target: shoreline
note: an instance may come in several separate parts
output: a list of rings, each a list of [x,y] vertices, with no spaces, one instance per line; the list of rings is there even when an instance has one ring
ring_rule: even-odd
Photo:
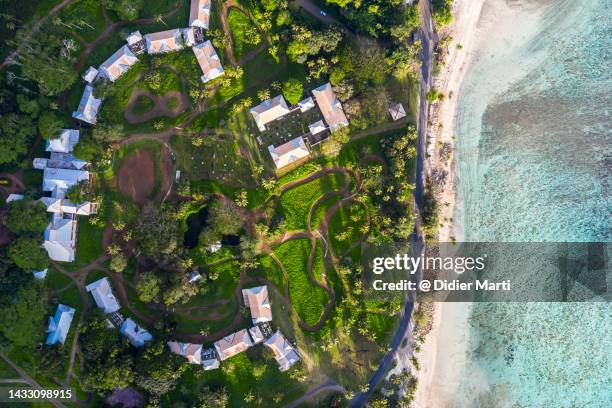
[[[450,26],[443,29],[441,37],[449,35],[453,38],[448,47],[448,54],[440,73],[435,76],[433,87],[445,96],[445,100],[430,105],[430,119],[427,133],[430,137],[430,143],[427,149],[428,156],[426,160],[431,171],[431,182],[437,186],[438,217],[441,225],[438,231],[438,242],[449,242],[457,238],[458,228],[453,219],[456,206],[457,194],[457,186],[455,152],[455,118],[457,111],[457,104],[459,93],[467,68],[472,62],[474,38],[485,0],[456,0],[453,9],[453,21]]]
[[[455,146],[454,129],[458,95],[468,66],[471,62],[472,51],[477,26],[485,0],[456,0],[453,9],[453,21],[450,26],[443,29],[444,33],[453,37],[444,66],[434,80],[434,88],[447,97],[443,102],[430,105],[430,119],[428,125],[427,134],[431,139],[427,149],[428,156],[426,160],[433,182],[438,185],[437,195],[439,220],[442,225],[438,230],[438,242],[448,242],[454,240],[457,230],[453,220],[457,196],[456,183]],[[445,303],[435,302],[432,317],[431,330],[425,335],[425,341],[421,344],[420,351],[413,353],[419,362],[420,370],[415,373],[418,383],[412,407],[439,406],[442,400],[435,398],[434,380],[439,352],[442,345],[439,341],[442,330],[442,317],[449,314]],[[440,146],[445,146],[447,157]]]

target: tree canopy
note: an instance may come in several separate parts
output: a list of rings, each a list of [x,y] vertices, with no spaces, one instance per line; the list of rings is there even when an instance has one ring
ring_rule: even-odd
[[[25,236],[21,236],[10,245],[9,252],[9,257],[16,265],[22,269],[27,270],[37,269],[37,270],[46,268],[48,265],[48,256],[46,251],[42,248],[40,243],[37,239]]]
[[[43,232],[49,222],[49,218],[45,210],[44,204],[38,201],[24,199],[11,202],[9,205],[8,213],[5,222],[6,226],[13,232],[17,234],[34,233],[38,234]]]
[[[304,88],[302,83],[298,80],[294,78],[290,78],[285,82],[283,84],[283,94],[285,98],[289,103],[293,105],[297,104],[300,100],[303,94]]]
[[[32,282],[19,288],[13,301],[0,309],[0,313],[3,317],[0,320],[0,331],[4,336],[7,339],[17,346],[26,347],[32,347],[42,340],[43,332],[41,325],[47,312],[47,295],[43,286],[36,282]]]

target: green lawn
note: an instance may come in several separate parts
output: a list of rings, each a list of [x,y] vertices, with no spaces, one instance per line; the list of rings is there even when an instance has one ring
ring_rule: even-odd
[[[80,266],[87,265],[103,255],[102,241],[104,229],[90,224],[87,218],[83,217],[78,221],[77,236],[77,246],[76,259],[73,265]]]
[[[136,100],[133,106],[132,111],[135,115],[141,115],[150,111],[154,108],[155,105],[152,99],[144,95],[140,95]]]
[[[280,198],[280,203],[281,211],[285,218],[285,226],[287,230],[298,230],[307,228],[307,220],[312,204],[325,193],[338,190],[346,184],[347,180],[343,173],[331,173],[320,177],[307,183],[290,189],[284,192]]]
[[[52,291],[57,291],[66,287],[73,282],[71,278],[58,271],[51,267],[50,267],[48,271],[47,275],[45,279],[45,286]]]
[[[267,279],[273,282],[279,291],[284,294],[285,292],[285,284],[286,280],[282,272],[277,264],[270,256],[266,255],[262,255],[257,258],[258,265],[257,268],[249,271],[249,275],[254,277],[258,277]]]
[[[281,261],[287,273],[289,281],[289,295],[293,307],[301,318],[307,323],[313,325],[318,322],[323,311],[325,305],[329,300],[329,296],[327,292],[310,281],[307,272],[307,263],[311,248],[310,240],[306,239],[294,239],[286,242],[274,248],[274,253]]]
[[[234,8],[230,8],[228,16],[228,22],[232,38],[234,55],[236,59],[240,59],[244,54],[257,48],[257,45],[249,44],[249,34],[247,31],[250,27],[254,27],[248,16],[244,14],[241,10]],[[259,34],[260,38],[261,40],[261,35]]]
[[[318,202],[314,208],[311,217],[311,226],[314,230],[318,227],[327,212],[336,202],[340,201],[344,197],[340,194],[335,194],[324,199]]]

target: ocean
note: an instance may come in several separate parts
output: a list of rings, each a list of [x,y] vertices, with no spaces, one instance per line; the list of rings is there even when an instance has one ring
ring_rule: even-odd
[[[487,0],[479,24],[479,40],[459,93],[455,120],[457,188],[457,205],[454,219],[458,240],[484,242],[612,242],[612,118],[612,0]],[[446,407],[612,407],[612,308],[608,291],[606,301],[575,303],[480,303],[455,305],[453,330],[446,329],[445,367],[454,371],[452,375],[442,373],[435,388],[443,394]],[[607,285],[612,285],[612,280],[608,274]]]

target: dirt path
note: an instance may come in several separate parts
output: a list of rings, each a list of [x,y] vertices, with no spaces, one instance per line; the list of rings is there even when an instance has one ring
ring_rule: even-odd
[[[188,99],[185,94],[177,91],[171,91],[162,96],[155,95],[150,91],[140,89],[136,89],[131,95],[126,109],[124,112],[124,116],[127,122],[131,124],[136,124],[143,123],[161,117],[167,117],[174,118],[186,111],[189,105]],[[154,105],[151,110],[143,113],[135,113],[134,110],[138,98],[143,97],[150,99]],[[174,99],[178,101],[175,107],[168,107],[169,102]]]
[[[22,378],[28,384],[35,389],[44,389],[31,377],[20,367],[7,357],[4,353],[0,352],[0,357],[16,371]],[[67,408],[63,403],[56,399],[47,399],[51,404],[58,408]]]
[[[265,50],[268,46],[268,41],[263,31],[255,24],[254,19],[250,12],[244,8],[234,0],[228,0],[223,2],[220,16],[223,30],[228,40],[228,47],[226,47],[225,52],[227,58],[232,66],[241,66],[257,57],[258,54]],[[236,60],[233,50],[233,41],[230,28],[227,19],[231,8],[234,8],[244,13],[257,28],[262,35],[262,42],[256,49],[242,55],[240,59]]]

